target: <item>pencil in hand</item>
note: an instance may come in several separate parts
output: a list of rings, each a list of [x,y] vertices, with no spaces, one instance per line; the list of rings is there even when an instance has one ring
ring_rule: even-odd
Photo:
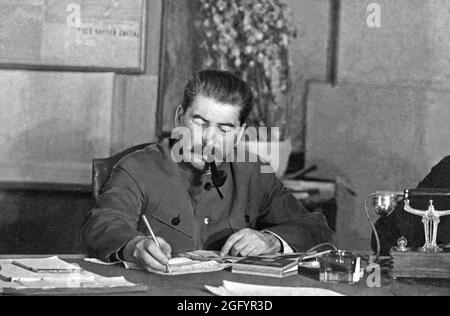
[[[147,229],[150,233],[152,238],[158,247],[159,248],[162,250],[162,249],[152,229],[145,215],[141,215],[142,220],[143,220],[145,225]]]

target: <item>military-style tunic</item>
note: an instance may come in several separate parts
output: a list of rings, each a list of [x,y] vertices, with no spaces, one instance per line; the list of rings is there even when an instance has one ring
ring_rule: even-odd
[[[91,211],[82,231],[83,242],[92,255],[106,261],[130,240],[145,233],[145,226],[140,220],[140,215],[145,214],[156,236],[160,236],[170,244],[174,253],[199,249],[220,250],[230,235],[244,228],[250,228],[258,230],[266,229],[276,234],[289,244],[296,251],[304,251],[319,243],[331,241],[332,233],[322,215],[317,213],[309,213],[294,197],[273,174],[264,174],[260,172],[262,163],[242,163],[228,162],[221,164],[218,168],[225,171],[228,177],[224,185],[220,189],[224,196],[222,200],[212,183],[210,175],[197,170],[187,164],[174,162],[171,156],[169,141],[165,140],[160,143],[135,152],[122,159],[114,168],[110,178],[102,190],[97,207]]]

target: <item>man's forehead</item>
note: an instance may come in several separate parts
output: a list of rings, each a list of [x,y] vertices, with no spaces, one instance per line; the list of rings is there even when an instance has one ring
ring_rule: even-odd
[[[197,95],[193,101],[192,105],[188,111],[193,115],[200,115],[205,118],[218,119],[229,121],[233,121],[239,120],[239,116],[241,109],[239,105],[234,105],[226,103],[221,103],[211,98],[200,95]]]
[[[239,109],[240,107],[239,105],[223,102],[218,101],[215,99],[211,97],[205,96],[200,94],[196,96],[195,96],[193,100],[193,105],[200,106],[218,106],[231,107],[235,107]]]

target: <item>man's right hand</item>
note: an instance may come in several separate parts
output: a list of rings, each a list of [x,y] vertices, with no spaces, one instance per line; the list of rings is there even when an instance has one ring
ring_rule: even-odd
[[[124,257],[125,261],[133,262],[143,269],[151,272],[156,270],[166,272],[168,262],[171,257],[171,247],[164,239],[157,237],[158,242],[161,247],[161,250],[152,238],[142,238],[127,244],[124,250]]]

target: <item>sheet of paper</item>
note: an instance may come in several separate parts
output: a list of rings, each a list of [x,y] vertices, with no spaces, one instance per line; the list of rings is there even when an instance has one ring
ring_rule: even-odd
[[[23,268],[28,269],[35,272],[78,272],[84,269],[76,265],[68,263],[62,260],[55,256],[47,258],[31,259],[21,259],[13,260],[13,264],[14,264]]]
[[[133,283],[126,280],[123,276],[119,277],[102,277],[98,276],[95,278],[95,282],[87,282],[82,285],[83,288],[105,287],[111,288],[118,287],[131,287],[137,285]]]
[[[0,281],[0,288],[7,289],[40,289],[44,290],[55,289],[73,289],[104,288],[127,287],[132,287],[137,285],[128,281],[123,277],[116,277],[108,278],[104,277],[100,277],[87,281],[65,279],[55,280],[22,281],[24,282],[8,282]]]
[[[284,287],[267,286],[259,285],[253,285],[249,284],[224,281],[222,286],[216,287],[205,285],[205,288],[212,293],[219,296],[344,296],[341,294],[333,291],[317,288]]]

